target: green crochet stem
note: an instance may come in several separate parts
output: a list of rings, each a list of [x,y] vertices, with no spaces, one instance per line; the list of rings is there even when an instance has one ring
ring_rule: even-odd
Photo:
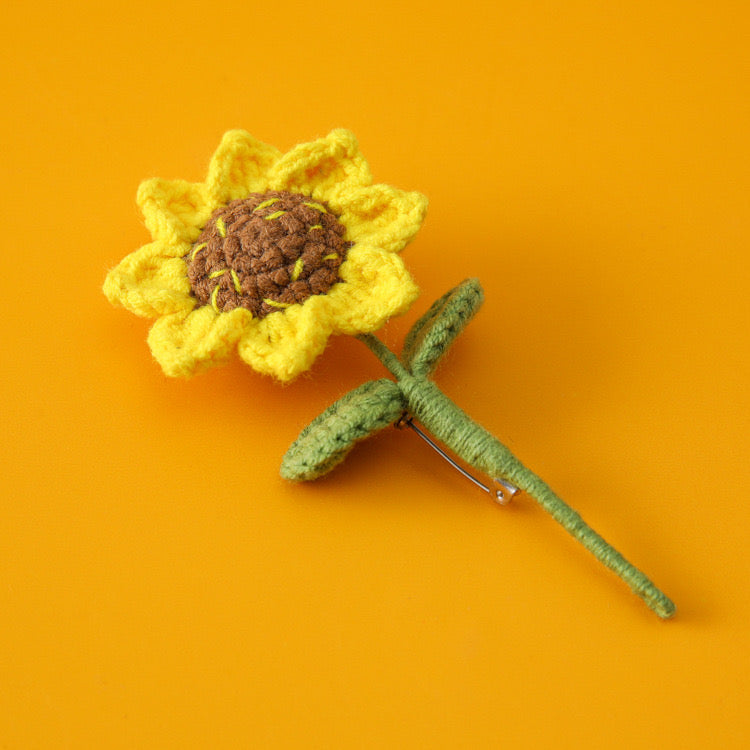
[[[628,561],[584,521],[579,514],[558,497],[545,482],[520,462],[507,448],[456,405],[431,381],[423,375],[410,372],[393,353],[373,334],[363,334],[358,337],[368,346],[395,378],[409,412],[430,432],[468,464],[491,477],[507,480],[531,497],[602,563],[613,571],[661,618],[671,618],[675,612],[675,605],[648,577]]]

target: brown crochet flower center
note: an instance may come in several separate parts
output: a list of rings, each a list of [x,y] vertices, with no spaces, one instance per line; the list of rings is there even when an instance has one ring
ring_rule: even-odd
[[[212,305],[217,312],[226,312],[239,307],[247,308],[258,318],[302,302],[310,296],[324,294],[340,280],[338,270],[352,243],[344,240],[345,228],[326,204],[301,194],[282,191],[251,193],[247,198],[236,200],[216,210],[187,255],[188,275],[192,290],[200,305]]]

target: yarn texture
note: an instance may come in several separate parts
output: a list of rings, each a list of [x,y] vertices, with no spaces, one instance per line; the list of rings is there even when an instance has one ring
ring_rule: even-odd
[[[389,378],[368,382],[350,392],[333,404],[305,428],[286,454],[282,462],[281,477],[296,481],[308,481],[324,475],[344,460],[356,443],[395,423],[406,409],[406,401],[399,386]]]
[[[308,481],[324,475],[338,465],[358,442],[406,417],[415,419],[467,464],[528,494],[590,552],[625,581],[659,617],[670,618],[676,607],[644,574],[625,559],[500,442],[446,397],[429,376],[482,305],[484,295],[478,279],[468,279],[437,300],[408,332],[400,358],[373,335],[391,316],[406,312],[419,293],[398,254],[420,229],[428,203],[423,195],[376,183],[352,133],[336,129],[323,138],[296,146],[285,154],[239,130],[226,133],[212,159],[204,183],[155,179],[140,184],[137,199],[153,241],[125,257],[107,276],[102,289],[109,300],[139,315],[156,319],[147,337],[152,354],[168,376],[189,376],[225,361],[235,352],[257,371],[287,382],[311,367],[333,333],[356,335],[377,357],[394,378],[369,381],[343,396],[303,429],[282,460],[281,476],[294,481]]]
[[[477,279],[469,279],[445,294],[433,304],[426,314],[421,317],[407,334],[401,356],[403,363],[416,377],[430,374],[456,338],[468,324],[482,305],[484,298],[482,287]]]
[[[309,296],[326,293],[340,280],[338,270],[352,244],[344,239],[345,229],[326,204],[311,202],[305,195],[273,191],[266,193],[252,193],[245,199],[238,199],[215,211],[186,258],[192,292],[200,305],[211,305],[216,312],[227,312],[241,306],[259,318],[295,304],[302,304]]]
[[[282,477],[294,481],[307,481],[321,477],[341,463],[355,444],[385,427],[393,424],[410,409],[407,387],[417,378],[421,380],[436,367],[455,339],[480,308],[485,296],[478,279],[468,279],[438,299],[412,327],[406,337],[400,360],[375,338],[365,341],[391,372],[397,375],[397,382],[385,379],[369,382],[350,392],[337,401],[305,428],[284,456],[280,470]]]
[[[404,313],[419,294],[398,253],[414,237],[424,220],[427,203],[425,196],[374,182],[353,134],[341,128],[314,142],[299,144],[284,154],[240,130],[227,132],[211,160],[205,182],[153,179],[141,184],[136,198],[153,241],[131,254],[107,274],[103,289],[109,300],[141,316],[156,319],[147,337],[152,354],[168,376],[189,376],[226,361],[235,352],[255,370],[287,382],[311,367],[332,333],[357,334],[378,330],[390,317]]]
[[[614,572],[660,617],[666,619],[675,615],[675,605],[647,576],[633,565],[593,529],[540,478],[520,462],[507,447],[453,403],[428,377],[460,333],[478,311],[483,301],[483,292],[477,279],[469,279],[444,295],[417,321],[407,335],[400,359],[372,334],[363,334],[359,336],[394,376],[394,381],[384,379],[367,383],[341,398],[303,430],[282,461],[281,476],[296,481],[304,481],[320,477],[338,465],[355,444],[407,414],[416,419],[455,454],[469,465],[491,477],[505,480],[530,496],[603,564]]]

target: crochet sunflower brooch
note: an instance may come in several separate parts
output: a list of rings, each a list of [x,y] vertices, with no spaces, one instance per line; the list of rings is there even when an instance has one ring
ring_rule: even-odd
[[[136,197],[153,240],[128,256],[105,277],[104,292],[109,300],[154,321],[147,339],[154,357],[168,376],[189,376],[225,362],[235,353],[255,370],[286,383],[310,368],[332,334],[355,335],[378,357],[392,377],[365,383],[338,400],[304,429],[283,458],[280,474],[293,482],[317,479],[339,464],[356,443],[390,425],[411,428],[462,473],[503,505],[522,490],[627,584],[660,618],[672,617],[676,606],[639,570],[632,565],[494,437],[445,396],[429,377],[445,352],[482,305],[483,293],[478,280],[468,279],[436,301],[408,332],[399,357],[374,335],[390,317],[407,312],[419,292],[398,254],[421,228],[428,200],[422,195],[374,182],[352,132],[334,129],[327,137],[298,145],[285,154],[242,131],[227,132],[211,160],[205,183],[155,179],[142,182]],[[491,479],[484,483],[471,474],[456,458]]]

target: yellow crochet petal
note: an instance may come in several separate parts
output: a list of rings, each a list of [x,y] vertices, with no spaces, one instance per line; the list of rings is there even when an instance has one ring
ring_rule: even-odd
[[[301,305],[295,305],[281,312],[268,315],[255,326],[246,330],[238,345],[238,353],[243,360],[258,372],[275,377],[286,383],[311,367],[317,356],[323,351],[332,329],[330,318],[330,305],[328,296],[311,296]]]
[[[279,160],[280,152],[276,148],[257,140],[244,130],[235,130],[226,132],[210,163],[206,183],[209,194],[214,201],[219,204],[246,197],[250,192],[265,192],[268,188],[267,171]]]
[[[142,316],[158,317],[147,337],[152,353],[168,376],[188,376],[227,360],[236,345],[243,360],[262,373],[287,381],[310,368],[333,332],[356,334],[379,329],[389,317],[405,312],[419,292],[396,253],[415,235],[425,215],[426,199],[418,193],[407,193],[385,185],[373,185],[369,168],[351,131],[335,130],[322,139],[296,146],[284,155],[240,130],[227,132],[210,162],[206,184],[156,179],[143,182],[136,197],[154,241],[128,256],[108,274],[103,288],[108,298]],[[251,193],[281,190],[308,195],[331,206],[353,244],[339,270],[341,281],[326,292],[257,320],[242,307],[224,314],[210,305],[197,306],[187,276],[186,256],[216,209]]]
[[[203,306],[189,313],[179,312],[161,318],[154,323],[148,335],[148,341],[153,355],[167,376],[187,377],[224,363],[229,359],[238,340],[248,327],[253,325],[252,317],[247,309],[239,308],[227,313],[217,313],[209,306]]]
[[[146,225],[155,240],[162,240],[170,244],[177,244],[194,241],[218,204],[211,202],[205,185],[179,180],[165,180],[156,178],[142,182],[137,193],[137,202],[143,214]]]
[[[269,184],[272,189],[303,193],[314,197],[319,200],[325,200],[333,188],[352,187],[371,184],[372,178],[368,165],[361,153],[354,134],[345,129],[335,129],[325,137],[309,143],[299,144],[282,156],[269,172]]]
[[[103,286],[104,293],[112,304],[119,304],[137,315],[151,318],[166,314],[191,310],[195,302],[190,293],[190,285],[186,275],[186,265],[183,257],[170,257],[176,252],[183,256],[189,245],[171,247],[161,242],[153,242],[128,255],[114,268],[108,273]]]
[[[419,290],[412,279],[399,255],[360,243],[348,251],[347,258],[338,271],[344,283],[335,284],[327,295],[329,306],[328,313],[335,322],[333,327],[336,332],[354,335],[377,330],[391,317],[405,313],[419,295]]]
[[[334,210],[340,213],[340,221],[347,229],[347,239],[357,242],[362,241],[392,252],[398,252],[414,238],[424,220],[428,202],[426,197],[420,193],[403,191],[388,185],[379,184],[371,186],[337,191],[329,198],[329,203]]]

